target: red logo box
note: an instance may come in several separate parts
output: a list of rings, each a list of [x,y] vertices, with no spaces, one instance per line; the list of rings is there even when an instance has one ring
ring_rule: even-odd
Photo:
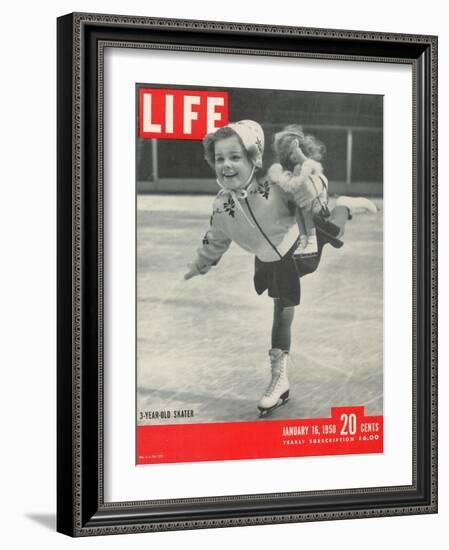
[[[223,92],[170,89],[139,88],[139,138],[150,138],[186,140],[202,140],[206,134],[228,124],[228,92]]]

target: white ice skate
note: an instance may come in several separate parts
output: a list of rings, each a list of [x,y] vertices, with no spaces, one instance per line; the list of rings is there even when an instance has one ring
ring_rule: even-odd
[[[377,206],[370,200],[365,197],[359,197],[339,196],[336,201],[336,206],[345,206],[349,210],[351,214],[364,213],[368,212],[370,213],[377,214],[378,210]]]
[[[269,353],[271,365],[271,380],[264,394],[258,404],[258,408],[260,412],[260,417],[265,416],[278,407],[286,403],[289,397],[289,382],[287,376],[287,366],[288,352],[278,349],[271,349]]]
[[[293,257],[297,259],[303,257],[307,257],[316,256],[318,253],[318,246],[317,239],[316,235],[311,235],[307,236],[305,235],[301,235],[299,245],[293,253]]]

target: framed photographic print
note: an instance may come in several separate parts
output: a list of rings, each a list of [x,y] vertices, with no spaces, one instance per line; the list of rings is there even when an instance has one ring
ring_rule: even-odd
[[[90,14],[71,14],[58,19],[58,531],[78,536],[437,512],[436,217],[437,37]]]

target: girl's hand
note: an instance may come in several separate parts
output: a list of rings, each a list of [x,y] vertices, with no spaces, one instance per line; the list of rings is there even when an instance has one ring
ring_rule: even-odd
[[[296,203],[301,209],[314,214],[318,214],[327,203],[327,191],[320,178],[316,176],[312,176],[307,179],[301,181],[300,178],[292,178],[292,183],[296,184],[293,191],[293,195]]]
[[[190,268],[188,272],[184,274],[184,279],[187,280],[188,280],[196,276],[201,274],[201,273],[196,266],[196,264],[190,264],[186,267]]]
[[[194,264],[189,264],[188,266],[189,270],[184,276],[184,280],[188,280],[198,275],[203,275],[207,273],[211,268],[211,266],[209,265],[202,265],[198,266],[196,261]]]

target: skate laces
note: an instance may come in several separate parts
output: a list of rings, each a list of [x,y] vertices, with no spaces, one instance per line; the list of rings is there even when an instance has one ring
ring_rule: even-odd
[[[277,375],[273,374],[272,373],[272,378],[270,383],[263,396],[270,397],[272,394],[276,389],[280,381],[281,377],[281,372],[277,373]]]
[[[272,367],[272,377],[270,383],[263,395],[268,397],[272,395],[272,394],[276,389],[280,382],[286,370],[286,365],[282,363],[287,360],[287,354],[284,355],[276,359],[271,358],[273,362],[279,362],[280,364]]]

